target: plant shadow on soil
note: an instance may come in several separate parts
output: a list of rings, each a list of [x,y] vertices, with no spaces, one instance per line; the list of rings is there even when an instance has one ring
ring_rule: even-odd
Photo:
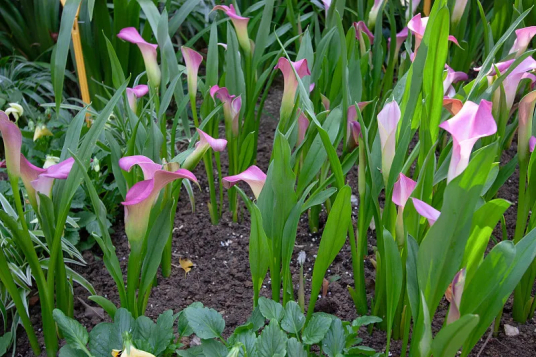
[[[146,315],[153,319],[168,308],[178,312],[197,300],[223,314],[226,322],[225,335],[231,334],[233,329],[246,321],[252,310],[253,292],[249,269],[248,251],[249,229],[249,214],[242,204],[240,223],[234,223],[225,204],[220,224],[216,226],[211,224],[207,208],[209,197],[206,177],[203,164],[194,171],[203,190],[195,192],[196,212],[192,212],[186,192],[182,191],[173,234],[173,264],[171,278],[165,279],[158,275],[158,285],[154,287],[147,308]],[[511,317],[512,298],[507,302],[501,323],[501,329],[498,337],[491,337],[480,356],[536,356],[536,324],[534,318],[524,325],[515,323]],[[333,314],[345,320],[353,320],[358,316],[346,286],[353,286],[350,246],[347,242],[328,270],[327,277],[336,280],[330,284],[327,296],[319,299],[315,310]],[[321,231],[315,234],[309,233],[307,215],[301,217],[292,263],[295,287],[297,286],[297,254],[303,250],[307,256],[304,271],[306,275],[306,306],[310,288],[310,281],[314,262],[326,217],[324,212],[321,216]],[[274,86],[265,106],[266,115],[262,117],[257,160],[257,165],[266,172],[270,157],[281,97],[280,86]],[[76,269],[92,283],[97,293],[119,305],[119,300],[115,285],[104,266],[100,249],[95,247],[83,254],[88,266]],[[109,317],[104,318],[87,306],[96,306],[86,298],[90,295],[83,287],[75,286],[75,316],[88,330]],[[499,196],[514,203],[506,214],[507,229],[511,237],[515,228],[518,179],[518,171],[501,189]],[[114,228],[116,233],[112,236],[123,271],[126,271],[129,250],[121,221]],[[385,347],[386,333],[375,328],[371,335],[362,327],[360,334],[364,344],[382,352]],[[375,271],[367,255],[365,265],[369,304],[373,296]],[[448,309],[448,302],[443,298],[433,321],[434,334],[440,329]],[[17,356],[32,356],[24,330],[20,327],[17,348]],[[355,195],[357,191],[357,170],[355,166],[346,178]],[[195,265],[187,275],[179,266],[180,257],[189,258]],[[520,334],[511,338],[504,334],[503,323],[519,327]],[[35,326],[41,326],[39,303],[31,307],[31,317]],[[372,257],[375,243],[374,232],[368,231],[368,255]],[[267,297],[271,295],[269,276],[266,277],[261,294]],[[392,341],[391,356],[399,356],[401,341]],[[470,355],[477,356],[488,335],[489,330]],[[510,159],[516,152],[515,143],[505,154],[505,159]],[[226,156],[222,155],[223,172],[226,173]],[[353,220],[357,218],[357,207],[353,207]],[[38,331],[41,343],[43,343],[42,332]],[[249,188],[242,187],[250,194]]]

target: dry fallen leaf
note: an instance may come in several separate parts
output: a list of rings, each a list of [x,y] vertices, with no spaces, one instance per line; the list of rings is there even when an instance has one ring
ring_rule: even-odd
[[[186,258],[179,258],[179,262],[181,267],[185,272],[185,275],[189,272],[194,265],[192,261]]]
[[[324,278],[323,281],[323,288],[322,297],[326,297],[328,292],[329,285],[329,281],[328,280]]]

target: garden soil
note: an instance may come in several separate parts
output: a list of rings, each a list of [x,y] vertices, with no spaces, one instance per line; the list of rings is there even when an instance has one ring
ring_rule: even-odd
[[[154,287],[149,301],[146,314],[154,319],[165,310],[172,309],[177,312],[194,302],[199,301],[223,314],[226,322],[225,334],[229,335],[233,329],[246,321],[252,310],[253,292],[248,262],[249,215],[242,206],[240,223],[233,222],[226,207],[219,225],[215,226],[211,224],[207,208],[209,197],[204,167],[200,165],[194,172],[200,181],[201,191],[195,191],[196,211],[192,212],[188,197],[182,191],[173,234],[173,266],[171,278],[158,277],[158,285]],[[524,325],[515,323],[511,318],[511,298],[506,305],[498,336],[490,336],[488,331],[473,351],[472,356],[486,356],[514,356],[523,357],[536,356],[536,322],[534,318]],[[353,286],[350,246],[346,244],[327,272],[327,279],[332,281],[329,285],[327,296],[319,298],[316,309],[333,314],[345,320],[352,320],[358,317],[346,286]],[[115,285],[104,266],[100,250],[95,247],[83,253],[88,265],[77,270],[93,284],[97,294],[106,297],[118,305],[119,301]],[[269,161],[281,96],[281,89],[275,88],[270,95],[261,124],[258,155],[258,166],[266,172]],[[309,294],[312,270],[322,232],[314,234],[309,233],[307,218],[305,214],[300,221],[292,263],[295,277],[298,270],[296,259],[299,252],[304,251],[307,257],[304,269],[307,282],[306,299]],[[96,306],[88,300],[89,293],[79,285],[75,289],[75,316],[88,330],[100,322],[108,320]],[[517,173],[500,190],[500,196],[514,203],[505,215],[509,236],[513,236],[515,225],[515,208],[518,184]],[[113,228],[116,233],[112,236],[122,267],[125,272],[129,251],[126,238],[121,222]],[[373,294],[375,272],[371,260],[375,243],[373,232],[369,231],[368,255],[365,259],[369,304]],[[385,347],[385,332],[376,329],[370,334],[363,327],[359,333],[364,345],[383,351]],[[20,327],[16,355],[30,357],[31,353],[24,330]],[[449,305],[444,298],[433,321],[434,332],[440,330]],[[189,258],[195,266],[187,274],[179,265],[179,258]],[[347,177],[353,192],[357,192],[357,170],[355,167]],[[31,315],[35,326],[40,326],[40,312],[38,303],[31,308]],[[509,337],[504,334],[504,323],[519,328],[518,336]],[[391,356],[400,356],[401,341],[394,341],[391,347]],[[268,275],[261,294],[269,298],[270,284]],[[515,144],[506,154],[509,158],[515,155]],[[353,206],[353,214],[356,221],[357,207]],[[322,215],[320,225],[324,224],[326,217]],[[222,156],[222,163],[226,163],[226,158]],[[495,230],[498,238],[500,230]]]

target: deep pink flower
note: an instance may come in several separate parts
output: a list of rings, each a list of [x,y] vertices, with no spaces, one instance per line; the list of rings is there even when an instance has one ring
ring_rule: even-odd
[[[418,213],[422,216],[427,219],[431,227],[435,223],[439,217],[441,213],[441,212],[437,210],[428,204],[420,200],[415,198],[411,198],[414,206],[417,212]]]
[[[245,181],[249,185],[253,192],[256,198],[258,198],[262,190],[266,180],[266,174],[261,170],[257,166],[253,165],[243,172],[237,175],[225,177],[223,179],[223,183],[224,187],[228,189],[236,184],[240,181]]]
[[[137,99],[141,98],[142,97],[148,93],[149,89],[147,85],[138,85],[133,88],[126,88],[126,92],[129,105],[133,112],[136,112],[137,108]]]
[[[239,135],[239,116],[242,104],[241,96],[230,95],[227,88],[216,85],[210,89],[210,94],[213,99],[217,98],[223,103],[224,117],[227,123],[229,123],[232,129],[232,132],[235,137]]]
[[[427,17],[422,18],[420,13],[416,14],[408,23],[407,28],[412,32],[415,37],[415,51],[416,53],[421,42],[424,35],[429,18]],[[454,43],[459,46],[457,39],[453,36],[448,36],[448,40]]]
[[[447,74],[443,82],[444,91],[444,95],[448,96],[446,97],[451,97],[455,96],[456,92],[452,84],[456,83],[460,81],[464,81],[468,79],[468,75],[466,73],[462,72],[458,72],[454,70],[449,66],[445,64],[445,66]]]
[[[197,127],[197,131],[199,135],[199,140],[196,144],[194,151],[187,157],[182,166],[190,170],[194,168],[209,148],[217,152],[225,150],[227,144],[227,140],[223,139],[216,139],[212,137]]]
[[[142,54],[147,72],[147,76],[150,84],[155,88],[159,86],[161,78],[161,74],[160,69],[158,65],[157,58],[157,50],[158,45],[149,43],[143,39],[136,28],[132,27],[122,28],[117,37],[125,41],[130,42],[138,46]]]
[[[483,99],[479,104],[469,101],[465,102],[461,110],[451,119],[440,124],[440,127],[449,132],[453,138],[453,146],[447,181],[449,182],[463,172],[468,165],[472,149],[478,139],[494,134],[497,130],[497,126],[492,114],[492,103]]]
[[[394,185],[392,197],[392,201],[398,206],[402,209],[404,208],[407,201],[411,195],[415,188],[418,183],[401,173],[398,180]]]
[[[518,125],[518,154],[520,162],[528,162],[530,147],[529,143],[532,132],[532,120],[536,103],[536,91],[532,91],[523,97],[519,104]]]
[[[400,32],[396,34],[396,41],[395,52],[394,57],[397,58],[401,47],[402,45],[406,40],[408,36],[408,28],[404,27]],[[388,47],[390,50],[390,44],[391,38],[389,38],[388,41]]]
[[[0,111],[0,132],[2,136],[4,144],[5,158],[8,174],[14,178],[20,177],[20,160],[22,141],[22,135],[17,125],[10,121],[7,115],[2,111]]]
[[[351,105],[347,111],[347,126],[346,145],[348,150],[351,151],[357,147],[359,143],[359,138],[361,135],[361,127],[357,119],[358,115],[357,114],[357,110],[355,105]]]
[[[517,37],[509,53],[516,53],[516,58],[525,52],[532,39],[536,34],[536,26],[531,26],[526,28],[518,29],[515,32]]]
[[[532,153],[533,152],[536,145],[536,138],[535,136],[531,136],[529,140],[529,151]]]
[[[358,21],[360,22],[354,22],[353,25],[355,29],[356,35],[356,39],[359,40],[362,38],[362,34],[364,34],[368,36],[370,44],[373,44],[374,40],[374,36],[367,26],[363,21]]]
[[[245,52],[250,53],[251,51],[251,46],[249,38],[247,26],[248,24],[249,18],[237,15],[236,11],[233,4],[229,6],[223,5],[218,5],[213,8],[213,10],[222,10],[232,21],[236,31],[238,40],[241,46]]]

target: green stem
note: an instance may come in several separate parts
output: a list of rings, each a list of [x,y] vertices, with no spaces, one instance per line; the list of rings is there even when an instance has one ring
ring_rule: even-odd
[[[31,345],[33,351],[36,356],[40,356],[41,352],[39,343],[33,327],[26,311],[26,307],[21,298],[19,292],[11,274],[3,249],[0,249],[0,279],[11,297],[18,313],[21,319]]]
[[[527,218],[528,212],[526,208],[526,186],[527,168],[525,163],[520,163],[519,188],[519,195],[517,215],[516,223],[516,227],[514,237],[514,243],[518,243],[521,238],[523,237],[526,225]]]
[[[366,295],[365,272],[363,259],[367,252],[367,229],[365,220],[366,212],[366,178],[365,174],[366,164],[365,149],[363,139],[360,139],[359,146],[358,184],[359,198],[359,210],[357,244],[357,272],[354,272],[355,290],[356,299],[358,303],[356,307],[358,312],[362,315],[368,313],[368,305]]]
[[[210,196],[209,211],[211,217],[211,221],[213,225],[217,225],[219,221],[218,208],[218,203],[216,197],[216,192],[214,180],[213,168],[212,155],[210,150],[205,153],[203,159],[207,175],[207,180],[208,180]]]
[[[142,242],[132,242],[131,245],[131,251],[129,257],[128,263],[127,278],[127,298],[129,306],[129,310],[133,315],[136,319],[138,317],[138,313],[136,293],[139,283],[142,261],[142,249],[143,245]]]

